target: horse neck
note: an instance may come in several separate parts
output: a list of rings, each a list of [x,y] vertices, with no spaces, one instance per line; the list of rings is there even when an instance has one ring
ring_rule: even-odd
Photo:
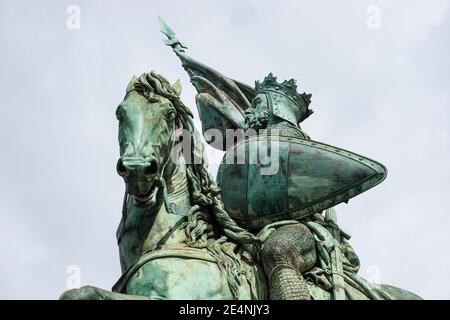
[[[187,206],[191,207],[189,189],[188,190],[187,171],[187,166],[183,158],[178,164],[174,164],[170,174],[165,178],[168,198],[168,203],[183,204],[183,203]]]
[[[180,227],[187,213],[192,206],[190,199],[186,170],[186,163],[180,160],[180,163],[172,165],[165,176],[167,196],[160,208],[156,215],[154,222],[144,243],[144,251],[154,250],[166,247],[175,247],[184,246],[186,238],[184,231]]]

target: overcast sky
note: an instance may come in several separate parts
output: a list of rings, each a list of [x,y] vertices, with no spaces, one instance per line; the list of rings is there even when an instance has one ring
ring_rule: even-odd
[[[195,92],[175,55],[163,44],[156,16],[163,16],[189,48],[191,56],[238,80],[251,84],[273,71],[280,79],[297,78],[300,90],[312,93],[312,107],[316,112],[302,125],[312,138],[360,153],[380,161],[389,168],[388,178],[381,185],[337,208],[339,224],[353,236],[351,241],[362,262],[361,275],[410,290],[426,298],[450,298],[450,213],[448,208],[450,172],[450,0],[363,1],[279,1],[149,1],[14,1],[0,0],[0,92],[1,102],[0,149],[0,298],[55,299],[67,288],[69,266],[80,266],[82,285],[89,284],[109,289],[121,275],[115,233],[120,217],[124,184],[114,170],[118,155],[115,111],[132,76],[155,69],[172,81],[180,78],[184,86],[182,98],[197,116],[194,99]],[[71,19],[67,25],[69,4],[81,9],[79,30]],[[208,149],[213,174],[223,154]]]

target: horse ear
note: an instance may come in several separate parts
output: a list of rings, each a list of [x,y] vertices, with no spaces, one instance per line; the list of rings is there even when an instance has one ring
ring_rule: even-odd
[[[135,77],[134,75],[130,81],[127,86],[126,93],[127,93],[134,89],[134,84],[136,79],[136,75]]]
[[[182,87],[180,79],[179,79],[172,85],[175,90],[176,93],[179,97],[182,91]]]

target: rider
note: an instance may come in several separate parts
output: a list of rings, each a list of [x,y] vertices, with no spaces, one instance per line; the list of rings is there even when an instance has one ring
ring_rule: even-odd
[[[261,252],[261,259],[268,278],[271,299],[310,299],[308,287],[301,273],[313,268],[317,259],[314,236],[306,225],[299,223],[283,226],[276,229],[264,243]],[[277,82],[275,77],[270,73],[262,83],[256,81],[256,96],[253,100],[250,108],[246,109],[245,129],[262,130],[260,129],[277,130],[277,134],[309,139],[308,135],[302,131],[298,124],[312,114],[312,110],[308,108],[311,96],[310,94],[298,94],[296,90],[297,87],[294,80],[285,81],[281,83]]]

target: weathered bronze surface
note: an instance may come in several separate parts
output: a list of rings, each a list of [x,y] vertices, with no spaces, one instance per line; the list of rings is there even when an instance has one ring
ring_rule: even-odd
[[[269,136],[265,135],[250,137],[239,142],[229,149],[225,156],[219,169],[217,180],[222,192],[222,198],[226,210],[233,219],[246,228],[255,229],[261,228],[270,223],[288,219],[300,219],[314,213],[322,211],[349,199],[379,184],[386,177],[386,170],[381,164],[357,154],[315,141],[287,136]],[[274,159],[278,168],[275,174],[263,175],[260,170],[268,165],[260,163],[251,163],[249,155],[252,149],[271,149],[272,143],[278,150],[279,156]],[[233,163],[234,154],[245,154],[245,164]]]
[[[191,159],[204,159],[202,144],[194,127],[191,111],[180,99],[181,87],[179,82],[171,84],[162,76],[152,71],[130,80],[124,99],[116,110],[119,127],[120,156],[117,165],[117,173],[124,178],[125,190],[121,221],[117,231],[122,275],[111,291],[89,286],[64,292],[60,299],[327,299],[419,299],[417,295],[402,289],[383,284],[374,285],[358,275],[359,260],[349,243],[350,236],[339,228],[333,206],[366,191],[382,181],[387,170],[379,163],[348,151],[311,140],[298,124],[311,115],[311,94],[298,94],[295,80],[278,83],[272,73],[253,88],[227,77],[187,56],[183,45],[164,21],[160,20],[162,32],[169,38],[164,42],[173,48],[183,64],[198,92],[196,101],[205,135],[213,128],[225,136],[227,129],[248,131],[264,129],[269,135],[257,134],[219,144],[207,140],[215,147],[226,152],[218,177],[222,191],[208,173],[205,161],[196,162]],[[275,152],[270,142],[277,142],[279,169],[270,175],[262,174],[263,165],[249,161],[251,154],[244,150],[242,163],[229,163],[240,148],[260,148]],[[187,141],[188,153],[178,147]]]

